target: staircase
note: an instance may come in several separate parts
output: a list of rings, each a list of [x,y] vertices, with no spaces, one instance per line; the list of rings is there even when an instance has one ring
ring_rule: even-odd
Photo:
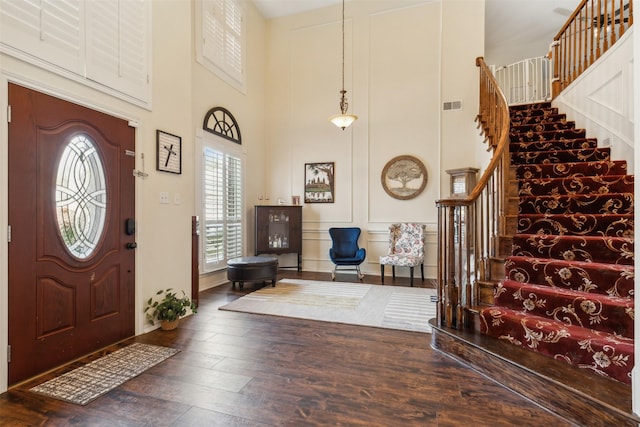
[[[480,309],[480,330],[484,334],[626,384],[631,384],[631,371],[634,365],[633,349],[634,283],[633,204],[634,177],[627,174],[625,161],[611,161],[609,147],[598,148],[596,140],[588,137],[547,103],[511,107],[510,156],[512,177],[517,183],[517,193],[512,200],[514,221],[506,221],[513,234],[511,255],[506,258],[504,279],[495,288],[493,305]]]

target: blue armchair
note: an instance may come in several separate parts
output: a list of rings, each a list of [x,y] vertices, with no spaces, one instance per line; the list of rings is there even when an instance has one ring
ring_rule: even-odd
[[[330,259],[335,265],[332,275],[332,280],[334,280],[338,267],[350,267],[356,270],[359,278],[362,281],[364,274],[361,273],[359,265],[364,262],[366,255],[366,249],[358,247],[358,239],[361,233],[361,229],[357,227],[346,227],[342,228],[330,228],[329,233],[334,245],[329,250]]]

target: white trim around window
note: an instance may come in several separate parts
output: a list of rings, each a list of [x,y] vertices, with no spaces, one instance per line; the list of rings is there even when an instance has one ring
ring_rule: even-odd
[[[246,8],[243,0],[196,0],[195,34],[196,61],[224,81],[241,92],[246,94],[246,29],[245,20]]]
[[[246,157],[240,146],[223,138],[198,129],[196,133],[196,161],[197,167],[196,190],[197,200],[196,204],[200,226],[200,274],[209,273],[226,268],[227,259],[243,256],[246,237],[246,227],[244,211],[245,187],[245,171]]]

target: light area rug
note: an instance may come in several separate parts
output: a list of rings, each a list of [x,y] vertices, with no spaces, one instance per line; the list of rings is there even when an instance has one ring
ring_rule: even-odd
[[[85,405],[111,390],[179,352],[177,349],[139,343],[134,343],[80,367],[52,379],[30,389],[33,392],[61,400],[81,405]]]
[[[436,317],[436,289],[388,286],[355,283],[315,281],[294,279],[283,279],[277,283],[276,287],[266,287],[244,296],[220,308],[224,310],[289,317],[330,322],[412,331],[430,333],[429,319]]]

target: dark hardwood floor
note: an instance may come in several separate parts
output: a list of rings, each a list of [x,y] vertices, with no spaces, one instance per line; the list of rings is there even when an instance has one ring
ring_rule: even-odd
[[[248,283],[242,292],[228,284],[201,292],[199,314],[183,319],[177,331],[156,331],[136,337],[132,341],[168,346],[180,349],[180,353],[83,407],[43,397],[29,392],[28,388],[53,376],[51,373],[15,387],[0,396],[0,425],[147,426],[268,426],[279,425],[302,426],[564,426],[570,424],[430,347],[430,335],[426,334],[295,319],[221,311],[218,307],[256,289],[259,285]],[[312,273],[281,270],[278,277],[330,280],[330,273]],[[408,286],[408,278],[388,279],[386,285]],[[94,355],[59,370],[69,370],[98,356]],[[353,275],[339,274],[336,281],[355,281]],[[380,276],[367,276],[364,282],[380,284]],[[418,277],[416,286],[433,286],[431,281],[421,282]]]

